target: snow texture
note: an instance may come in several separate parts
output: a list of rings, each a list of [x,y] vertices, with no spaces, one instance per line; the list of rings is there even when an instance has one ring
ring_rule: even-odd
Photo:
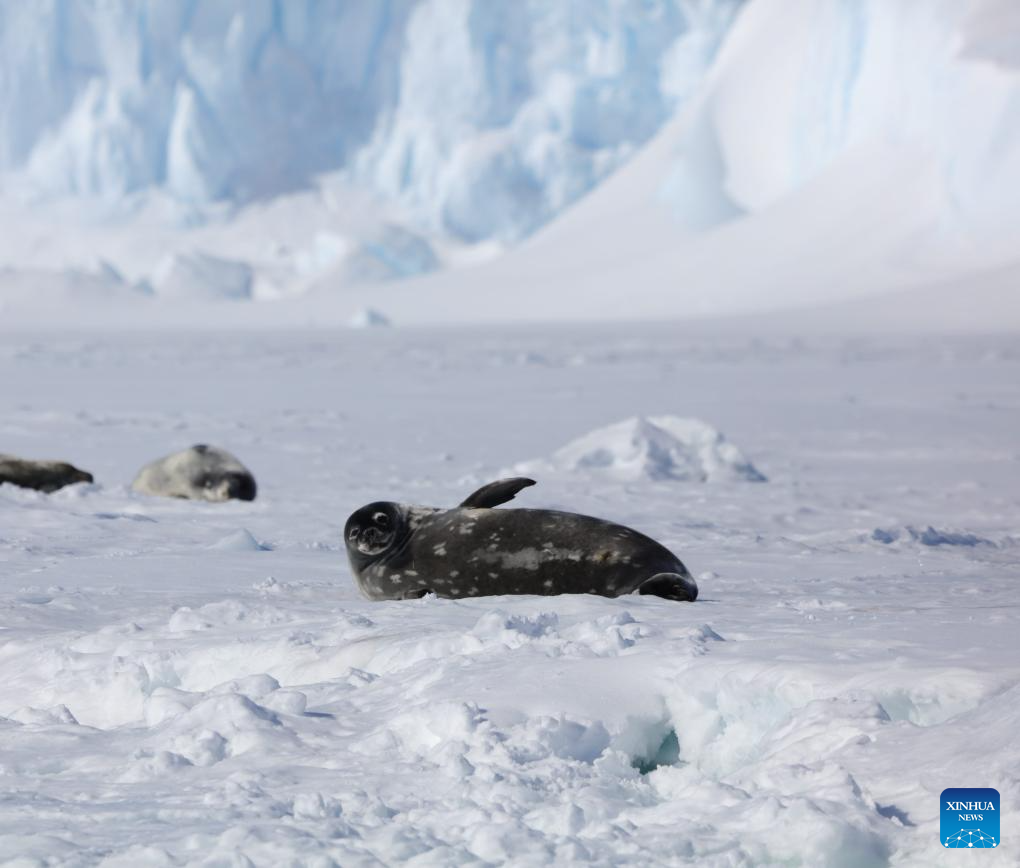
[[[953,865],[939,839],[939,792],[973,782],[1000,790],[1004,817],[1020,812],[1018,559],[1020,358],[1014,338],[798,338],[735,330],[724,336],[660,326],[591,329],[159,334],[0,334],[1,436],[6,451],[66,456],[95,472],[97,481],[48,495],[0,485],[0,855],[16,864],[133,866],[252,864],[562,864],[884,866]],[[601,515],[652,535],[682,556],[703,593],[694,605],[643,597],[512,597],[372,603],[357,596],[339,536],[348,513],[379,497],[437,506],[454,505],[517,454],[548,454],[576,433],[604,424],[608,406],[618,417],[675,412],[713,420],[752,453],[768,484],[664,484],[583,473],[541,475],[525,504]],[[258,501],[217,504],[140,496],[128,487],[133,469],[182,442],[217,441],[243,454],[260,481]],[[1012,834],[982,864],[1015,866],[1020,850]]]
[[[720,432],[701,420],[671,416],[635,417],[588,433],[557,450],[550,459],[525,462],[516,465],[515,471],[524,475],[546,472],[580,473],[595,476],[609,476],[628,481],[656,481],[715,482],[727,480],[765,481],[765,477]]]

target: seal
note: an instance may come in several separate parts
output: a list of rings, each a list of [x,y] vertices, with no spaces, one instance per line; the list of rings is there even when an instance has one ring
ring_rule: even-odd
[[[50,493],[71,484],[82,482],[92,483],[94,479],[92,474],[75,467],[68,463],[58,461],[22,459],[12,455],[0,454],[0,483],[8,483],[21,487]]]
[[[149,463],[140,471],[132,484],[133,489],[142,494],[219,502],[235,499],[249,501],[255,500],[257,487],[252,473],[232,454],[217,447],[200,444]]]
[[[352,514],[345,524],[344,539],[351,568],[361,592],[371,600],[413,599],[432,593],[444,598],[458,598],[506,594],[556,595],[585,593],[613,597],[635,592],[681,601],[695,601],[699,589],[683,563],[660,543],[630,528],[601,519],[574,513],[536,509],[495,509],[535,482],[527,477],[496,480],[473,493],[455,509],[444,509],[381,501],[368,504]]]

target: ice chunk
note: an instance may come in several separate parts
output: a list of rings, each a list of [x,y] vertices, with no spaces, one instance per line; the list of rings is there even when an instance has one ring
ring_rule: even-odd
[[[249,299],[252,293],[253,275],[251,267],[245,263],[227,260],[199,252],[187,254],[176,254],[168,257],[161,262],[153,276],[152,284],[158,296],[188,299],[217,299],[240,300]]]
[[[556,472],[605,474],[624,480],[663,480],[713,482],[726,480],[765,481],[766,477],[719,431],[701,420],[673,416],[631,418],[593,431],[565,445],[549,459],[524,462],[516,465],[515,471],[523,473]]]
[[[390,320],[383,314],[371,308],[363,308],[350,318],[348,323],[350,327],[363,329],[370,328],[389,327],[391,324]]]

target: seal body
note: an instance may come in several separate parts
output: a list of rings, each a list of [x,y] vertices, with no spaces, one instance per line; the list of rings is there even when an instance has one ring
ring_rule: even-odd
[[[93,475],[68,463],[56,461],[39,461],[18,458],[12,455],[0,454],[0,482],[50,493],[71,484],[82,482],[93,483]]]
[[[200,444],[150,463],[141,470],[132,484],[133,489],[142,494],[219,502],[234,499],[250,501],[255,499],[257,488],[253,474],[232,454],[217,447]]]
[[[638,592],[679,600],[695,600],[698,586],[680,560],[660,543],[628,527],[586,515],[541,509],[499,509],[471,504],[477,493],[458,508],[440,509],[377,501],[355,512],[347,522],[345,540],[352,569],[361,592],[371,600],[408,599],[432,592],[441,597],[454,598],[507,594],[595,594],[612,597]]]

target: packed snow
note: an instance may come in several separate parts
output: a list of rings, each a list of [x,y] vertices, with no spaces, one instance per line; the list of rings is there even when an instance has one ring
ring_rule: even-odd
[[[588,433],[557,450],[551,458],[518,463],[513,470],[526,474],[549,472],[581,473],[586,475],[603,474],[630,481],[650,480],[711,481],[734,479],[765,482],[765,477],[745,458],[738,448],[710,425],[701,420],[669,416],[658,416],[649,418],[632,418]]]
[[[97,481],[47,494],[0,485],[0,769],[0,855],[16,864],[135,866],[183,864],[635,864],[861,866],[956,865],[939,843],[939,792],[949,786],[993,786],[1002,793],[1003,843],[988,865],[1015,865],[1018,850],[1007,819],[1020,811],[1020,613],[1016,601],[1020,539],[1020,355],[1015,338],[795,338],[734,329],[725,336],[651,325],[640,328],[440,331],[406,330],[145,334],[4,333],[0,339],[4,450],[27,457],[62,457],[92,471]],[[591,467],[544,475],[512,504],[573,510],[617,520],[658,538],[683,558],[702,587],[699,602],[686,605],[648,597],[511,597],[371,603],[356,594],[339,534],[349,512],[377,498],[451,506],[521,455],[549,455],[577,435],[627,417],[709,419],[742,447],[769,481],[618,478]],[[129,488],[138,466],[194,442],[214,442],[242,454],[259,482],[257,501],[216,504],[141,496]]]

